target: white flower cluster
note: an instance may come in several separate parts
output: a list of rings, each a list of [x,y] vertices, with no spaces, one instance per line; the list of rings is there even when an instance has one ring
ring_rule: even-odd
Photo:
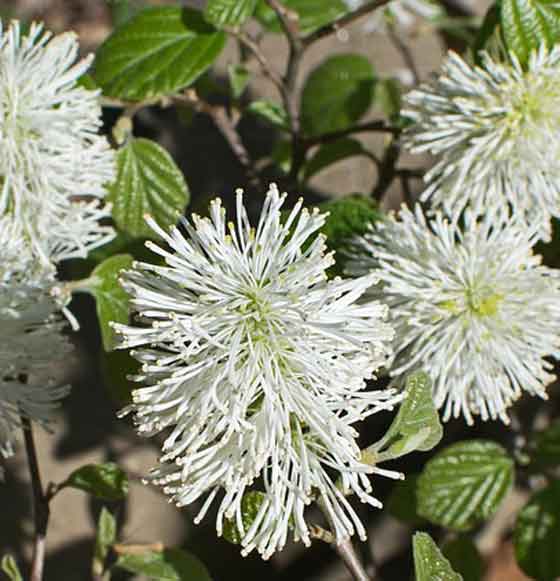
[[[509,55],[509,62],[497,62],[487,54],[482,55],[482,66],[472,66],[451,51],[443,64],[441,76],[406,95],[407,108],[402,112],[414,120],[404,141],[413,153],[428,152],[441,157],[425,178],[429,184],[422,197],[456,220],[467,206],[477,214],[482,214],[492,207],[506,216],[512,213],[530,224],[541,223],[540,235],[545,239],[549,237],[551,216],[560,217],[560,141],[558,128],[560,123],[560,45],[549,51],[544,46],[532,54],[526,67],[522,67],[514,55]]]
[[[55,381],[56,362],[71,348],[62,331],[64,326],[56,277],[56,263],[66,258],[86,255],[88,250],[112,237],[112,230],[98,222],[109,212],[101,203],[107,185],[114,177],[114,157],[106,139],[97,134],[101,121],[98,93],[80,87],[78,81],[90,64],[91,58],[77,62],[78,44],[75,35],[69,33],[54,37],[34,23],[24,37],[15,21],[5,30],[0,20],[0,246],[2,253],[0,268],[0,327],[2,334],[0,345],[0,451],[3,456],[10,456],[22,417],[47,425],[52,410],[69,389]]]
[[[560,216],[560,86],[560,46],[549,50],[544,47],[532,54],[526,66],[521,66],[514,55],[503,54],[507,62],[499,62],[484,53],[481,67],[471,66],[451,51],[444,63],[441,76],[406,95],[406,113],[413,121],[404,138],[412,152],[429,152],[440,157],[425,179],[430,183],[421,198],[434,206],[428,220],[419,206],[412,212],[406,209],[373,227],[370,233],[358,240],[349,272],[360,276],[373,270],[383,283],[369,290],[370,297],[387,302],[396,333],[391,374],[398,379],[413,369],[424,368],[433,378],[435,403],[444,409],[444,418],[463,416],[471,424],[474,416],[508,421],[507,409],[524,391],[545,398],[545,386],[555,379],[549,357],[560,358],[560,284],[558,271],[540,265],[540,257],[533,253],[534,244],[549,236],[551,216]]]
[[[419,367],[429,373],[434,381],[434,397],[437,407],[444,407],[444,419],[463,415],[469,424],[473,422],[473,415],[480,415],[483,420],[499,418],[508,423],[506,408],[524,392],[546,398],[545,386],[555,378],[550,372],[553,366],[545,358],[550,355],[560,359],[560,271],[540,265],[540,257],[533,253],[532,247],[538,237],[536,230],[512,221],[503,225],[491,212],[478,220],[469,212],[465,217],[465,225],[462,229],[438,213],[429,223],[418,205],[414,213],[403,207],[398,219],[391,217],[379,224],[375,230],[358,241],[361,251],[348,268],[356,276],[374,270],[384,284],[369,289],[368,295],[389,305],[396,336],[395,353],[391,373],[398,380]]]
[[[225,518],[234,522],[240,532],[244,554],[256,548],[265,559],[284,546],[289,534],[307,544],[311,538],[304,511],[313,498],[322,502],[338,542],[356,533],[364,539],[366,530],[345,495],[351,493],[372,506],[381,506],[371,492],[368,474],[400,475],[363,463],[354,424],[379,410],[390,409],[401,399],[391,391],[366,391],[366,382],[386,361],[393,330],[385,321],[388,309],[375,301],[359,302],[360,297],[376,280],[372,274],[353,280],[326,280],[326,270],[334,263],[332,254],[326,252],[324,236],[316,234],[326,216],[303,209],[301,200],[283,221],[280,212],[285,199],[273,184],[268,192],[257,228],[250,226],[240,190],[237,194],[237,221],[228,223],[219,199],[212,201],[209,219],[193,216],[193,222],[182,221],[188,239],[176,228],[166,234],[150,219],[149,223],[173,252],[151,243],[149,247],[166,261],[164,267],[140,262],[124,275],[123,286],[130,293],[139,321],[133,326],[113,325],[142,366],[137,381],[144,384],[133,392],[133,403],[124,413],[132,412],[139,432],[147,437],[165,430],[162,464],[150,477],[181,507],[208,495],[195,521],[200,521],[214,501],[218,503],[217,530],[221,534]],[[255,484],[264,491],[263,501],[250,528],[243,528],[242,498]]]

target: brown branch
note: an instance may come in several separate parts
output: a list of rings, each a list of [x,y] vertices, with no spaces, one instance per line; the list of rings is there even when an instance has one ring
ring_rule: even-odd
[[[373,11],[387,4],[391,0],[375,0],[368,2],[355,10],[321,27],[301,40],[306,48],[318,40],[335,33],[351,24],[355,21]]]
[[[24,436],[25,446],[30,474],[33,497],[33,517],[35,525],[35,532],[30,577],[30,581],[42,581],[44,568],[46,536],[49,518],[50,514],[49,509],[49,498],[44,492],[41,480],[37,455],[33,435],[31,423],[28,418],[22,418],[22,424]]]
[[[371,581],[356,553],[355,549],[350,539],[346,539],[340,543],[331,543],[331,545],[344,563],[350,573],[355,581]]]

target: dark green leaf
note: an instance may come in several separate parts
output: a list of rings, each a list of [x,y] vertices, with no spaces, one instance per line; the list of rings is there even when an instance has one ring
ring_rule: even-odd
[[[157,237],[145,221],[145,215],[149,214],[161,226],[165,228],[177,223],[189,200],[189,191],[183,174],[167,151],[154,141],[141,138],[133,138],[117,152],[118,171],[116,182],[112,185],[108,199],[113,205],[112,215],[119,229],[135,237]]]
[[[364,155],[368,156],[368,153],[359,141],[349,138],[345,138],[332,142],[320,146],[313,156],[307,163],[304,170],[304,179],[308,180],[322,170],[339,161],[355,156]]]
[[[120,500],[126,497],[128,490],[128,478],[122,469],[113,463],[106,463],[102,464],[91,464],[83,466],[72,473],[64,483],[62,487],[70,487],[79,489],[99,498],[110,501]]]
[[[242,522],[246,533],[255,519],[265,497],[264,493],[257,491],[250,491],[244,495],[241,503],[242,517]],[[235,520],[226,519],[224,523],[223,532],[223,537],[230,542],[234,544],[240,544],[243,534],[238,530]]]
[[[21,574],[15,559],[10,555],[5,555],[2,559],[1,564],[1,569],[8,577],[12,581],[23,581],[23,577]]]
[[[298,22],[300,31],[304,34],[308,34],[321,27],[335,20],[345,14],[348,10],[343,0],[282,0],[284,5],[299,16]],[[265,0],[261,0],[258,5],[256,15],[260,22],[267,28],[272,31],[277,32],[281,32],[281,26],[275,13],[267,4]]]
[[[426,372],[418,371],[407,377],[405,389],[406,395],[393,422],[383,439],[388,445],[387,451],[383,454],[392,459],[416,450],[423,451],[428,451],[438,444],[443,434],[443,430],[433,401],[432,390],[432,383]]]
[[[538,470],[546,469],[560,465],[560,420],[557,420],[545,430],[536,434],[534,441],[531,443],[534,450],[531,455],[531,460],[532,468]]]
[[[102,507],[98,521],[93,563],[92,569],[95,577],[101,577],[105,569],[105,563],[109,549],[116,542],[117,527],[116,520],[109,510],[104,507]]]
[[[301,109],[303,129],[307,135],[314,136],[347,128],[361,118],[368,110],[373,100],[375,85],[375,77],[372,65],[366,57],[356,54],[341,54],[330,57],[313,70],[306,81],[302,95]]]
[[[198,558],[188,552],[178,549],[166,549],[160,552],[148,551],[137,554],[121,555],[116,562],[116,566],[134,574],[141,574],[158,581],[212,581],[206,568]]]
[[[88,279],[88,289],[96,300],[96,308],[101,331],[104,349],[109,351],[115,347],[116,339],[114,332],[110,325],[110,322],[127,323],[129,319],[129,297],[119,284],[118,278],[121,271],[130,267],[133,261],[132,256],[125,254],[120,254],[107,259],[95,268]]]
[[[250,73],[247,68],[241,65],[230,65],[228,68],[228,73],[233,99],[239,99],[244,92],[248,84],[250,77]]]
[[[517,561],[526,574],[541,581],[551,581],[560,577],[560,481],[553,481],[547,488],[536,493],[519,513],[516,522],[513,541]]]
[[[448,560],[442,554],[435,543],[427,533],[418,532],[413,537],[413,550],[416,581],[462,581],[462,577],[453,570]]]
[[[288,117],[286,112],[280,104],[267,100],[258,100],[253,102],[247,107],[247,111],[265,119],[275,126],[288,131]]]
[[[401,481],[397,481],[393,487],[386,504],[387,509],[390,514],[396,518],[404,522],[414,526],[420,525],[424,520],[418,516],[416,488],[417,486],[418,474],[407,474],[405,480]]]
[[[287,140],[279,140],[275,145],[271,154],[271,158],[281,171],[288,175],[291,167],[292,155],[292,146],[291,141]]]
[[[500,0],[500,19],[502,34],[507,48],[515,53],[518,58],[522,63],[526,63],[532,50],[536,49],[543,43],[550,47],[560,40],[560,7],[555,0]]]
[[[106,351],[101,351],[100,356],[100,368],[104,383],[113,398],[118,405],[123,406],[131,403],[131,392],[139,386],[129,379],[129,377],[137,374],[141,365],[131,356],[127,350],[121,349],[108,352]]]
[[[500,7],[498,3],[495,3],[490,6],[478,31],[474,40],[472,48],[475,60],[480,65],[480,52],[488,49],[491,44],[499,33],[500,17]]]
[[[457,531],[466,531],[493,515],[512,486],[514,471],[514,465],[504,449],[494,442],[482,440],[466,440],[450,446],[441,451],[427,463],[419,479],[417,492],[419,514],[432,522]]]
[[[326,236],[328,249],[335,251],[336,265],[330,269],[329,275],[342,275],[346,258],[345,252],[348,248],[351,241],[354,237],[365,233],[373,222],[380,218],[381,214],[373,200],[360,195],[352,195],[318,205],[321,212],[329,212],[325,223],[320,232]]]
[[[102,88],[105,95],[130,100],[142,100],[162,95],[169,95],[192,84],[217,58],[225,45],[225,35],[204,21],[202,14],[194,10],[172,6],[145,9],[114,31],[98,50],[95,65],[95,79]]]
[[[464,536],[460,536],[450,541],[445,543],[442,547],[443,554],[449,561],[454,570],[461,574],[464,581],[481,581],[484,573],[484,563],[478,550],[470,538]]]
[[[244,23],[247,19],[251,17],[255,9],[258,0],[208,0],[204,13],[205,19],[211,23],[218,27],[229,26],[238,26]]]
[[[148,0],[116,0],[108,3],[111,14],[113,27],[116,28],[120,26],[131,18],[140,11],[146,8],[147,2]]]

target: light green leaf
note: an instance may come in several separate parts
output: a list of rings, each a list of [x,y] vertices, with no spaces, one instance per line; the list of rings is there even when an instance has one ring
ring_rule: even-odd
[[[513,540],[517,562],[526,574],[533,578],[544,581],[559,579],[560,573],[560,481],[553,481],[548,487],[534,494],[526,505],[521,510],[518,515],[515,527]]]
[[[302,124],[305,133],[309,136],[315,136],[334,131],[344,129],[356,122],[367,112],[373,100],[376,79],[372,65],[365,56],[357,54],[340,54],[329,57],[311,72],[304,85],[301,104]]]
[[[374,446],[377,450],[389,445],[383,453],[384,457],[393,459],[416,450],[423,451],[428,451],[437,445],[441,439],[443,431],[435,405],[433,401],[431,380],[426,373],[419,371],[407,377],[405,388],[406,396],[400,407],[396,416],[382,441]]]
[[[208,0],[204,13],[205,19],[211,23],[218,27],[229,26],[237,26],[241,25],[253,15],[258,0]]]
[[[503,38],[508,49],[514,52],[519,60],[523,63],[527,62],[531,51],[537,49],[542,43],[551,47],[560,40],[560,5],[554,0],[502,0],[499,4],[500,10],[500,21]]]
[[[344,138],[333,142],[324,144],[319,147],[311,159],[306,163],[304,171],[304,179],[308,180],[315,175],[324,169],[338,162],[351,157],[362,155],[368,156],[368,153],[359,141],[351,138]]]
[[[104,463],[102,464],[91,464],[83,466],[72,473],[60,487],[70,487],[82,490],[98,498],[110,501],[120,500],[126,497],[129,485],[127,476],[123,470],[113,463]]]
[[[178,549],[166,549],[162,551],[148,551],[137,554],[128,554],[119,556],[115,566],[134,574],[141,574],[158,581],[212,581],[208,571],[198,558],[188,552]]]
[[[315,30],[343,16],[348,10],[343,0],[282,0],[284,5],[299,16],[299,31],[304,34],[309,34]],[[281,27],[277,17],[273,10],[268,6],[265,0],[261,0],[258,5],[256,15],[259,20],[265,27],[274,32],[281,32]]]
[[[136,101],[174,93],[192,84],[216,59],[225,45],[225,35],[206,22],[200,12],[190,9],[173,6],[145,9],[114,31],[98,50],[95,63],[95,79],[102,88],[104,95]]]
[[[228,65],[228,74],[232,95],[234,99],[239,99],[244,92],[248,84],[250,77],[250,73],[247,68],[241,65]]]
[[[393,78],[386,78],[378,80],[375,86],[374,99],[374,103],[387,117],[393,121],[400,121],[400,115],[402,95],[402,87],[399,81]]]
[[[481,581],[483,577],[485,566],[481,556],[477,548],[469,537],[461,535],[443,544],[442,549],[443,554],[449,561],[454,570],[458,572],[462,577],[464,581]]]
[[[251,491],[244,495],[241,502],[242,522],[246,533],[248,530],[256,517],[265,497],[264,493],[257,491]],[[242,534],[237,527],[235,520],[225,519],[223,530],[223,537],[230,542],[234,544],[240,544],[243,535]]]
[[[118,151],[117,157],[118,169],[116,182],[111,186],[108,199],[113,205],[112,215],[119,229],[135,237],[156,237],[155,232],[145,223],[145,215],[149,214],[163,228],[176,224],[190,198],[188,188],[183,174],[167,151],[154,141],[142,138],[134,138]]]
[[[284,130],[289,130],[288,121],[288,117],[286,112],[280,104],[267,100],[258,100],[253,102],[247,107],[247,111],[265,119],[273,125]]]
[[[102,507],[99,517],[98,522],[92,570],[95,577],[101,577],[105,569],[105,563],[109,549],[116,542],[117,526],[115,518],[105,507]]]
[[[452,568],[449,562],[442,554],[435,543],[427,533],[419,532],[413,535],[413,551],[416,581],[462,581],[461,575],[455,572]]]
[[[457,531],[466,531],[493,515],[512,486],[514,473],[514,463],[503,448],[494,442],[482,440],[466,440],[450,446],[440,452],[426,464],[418,482],[417,494],[419,514],[432,522]]]
[[[124,254],[119,254],[105,260],[94,269],[87,281],[87,290],[95,297],[97,314],[102,336],[104,350],[109,351],[115,347],[116,339],[114,332],[110,325],[111,321],[126,324],[129,319],[129,297],[119,283],[118,278],[121,271],[130,267],[133,261],[132,255]]]
[[[21,574],[16,561],[11,555],[5,555],[2,559],[1,564],[1,569],[8,577],[12,581],[23,581],[23,577]]]

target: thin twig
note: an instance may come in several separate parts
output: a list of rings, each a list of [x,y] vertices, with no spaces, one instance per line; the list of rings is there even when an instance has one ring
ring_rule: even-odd
[[[232,121],[223,106],[213,105],[201,100],[193,89],[188,89],[183,94],[172,97],[173,100],[180,103],[187,104],[195,109],[195,111],[204,113],[210,116],[217,127],[221,132],[239,161],[243,166],[252,185],[256,187],[261,187],[260,179],[254,169],[252,161]]]
[[[305,139],[304,143],[306,147],[310,147],[316,145],[334,141],[347,136],[359,133],[370,132],[377,132],[390,133],[396,135],[400,134],[400,129],[398,127],[387,125],[384,120],[376,120],[360,124],[359,124],[340,130],[326,133],[313,137]]]
[[[303,39],[303,43],[306,47],[323,38],[337,32],[342,29],[348,26],[358,19],[379,8],[387,4],[391,0],[375,0],[368,2],[355,10],[321,27],[310,34]]]
[[[356,553],[355,549],[350,539],[347,539],[339,543],[331,543],[331,545],[344,563],[355,581],[371,581]]]
[[[242,30],[234,29],[227,29],[245,48],[247,48],[256,59],[260,66],[263,72],[272,82],[277,88],[282,95],[283,89],[284,91],[283,81],[279,74],[275,71],[260,48],[259,44],[248,34]]]
[[[38,461],[31,423],[28,418],[22,418],[22,424],[26,451],[30,474],[33,497],[33,515],[35,527],[35,532],[30,577],[30,581],[42,581],[44,568],[46,536],[49,518],[49,505],[48,498],[44,492],[41,480]]]
[[[389,24],[388,27],[388,31],[389,37],[395,47],[399,52],[406,66],[412,75],[414,84],[416,85],[420,83],[420,75],[413,56],[409,47],[402,39],[395,30],[393,25]]]

